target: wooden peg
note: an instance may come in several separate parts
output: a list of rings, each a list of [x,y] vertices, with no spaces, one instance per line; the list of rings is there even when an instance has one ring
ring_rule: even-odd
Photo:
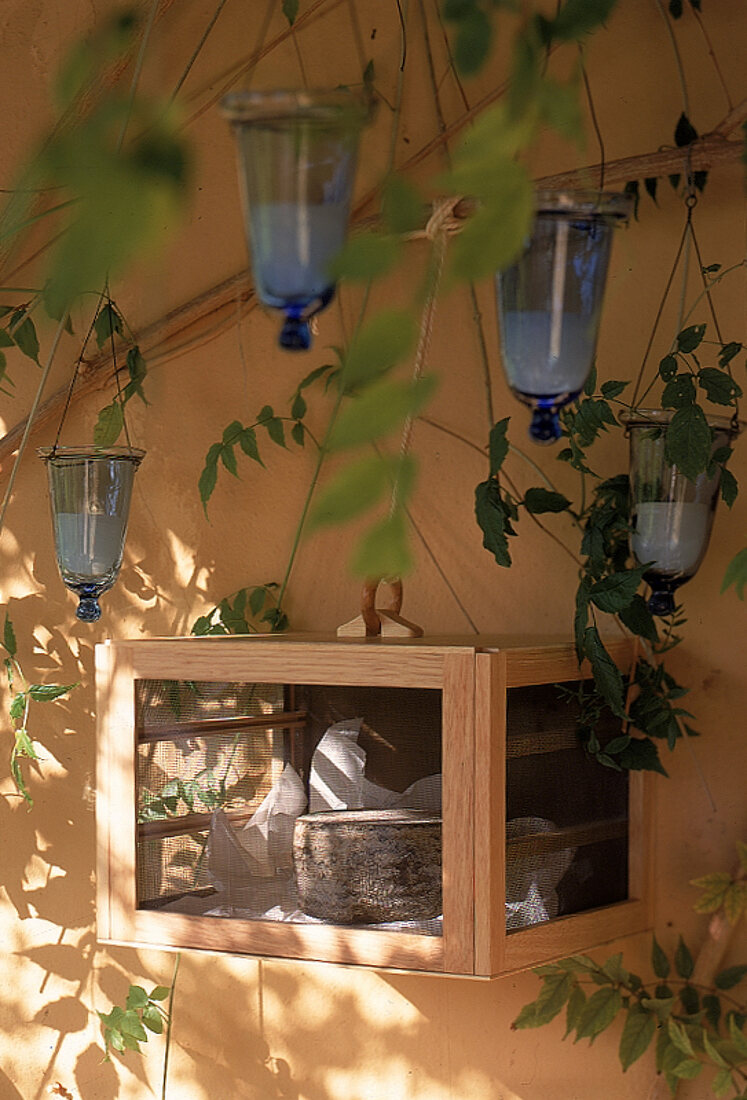
[[[421,637],[424,632],[422,628],[401,616],[401,610],[403,595],[402,581],[398,578],[394,580],[385,582],[390,592],[386,606],[376,606],[377,591],[382,581],[368,581],[363,585],[361,601],[361,614],[337,628],[338,637]]]

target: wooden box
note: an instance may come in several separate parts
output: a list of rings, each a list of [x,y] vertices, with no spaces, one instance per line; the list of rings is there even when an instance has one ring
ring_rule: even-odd
[[[588,759],[576,740],[573,705],[557,686],[575,687],[589,669],[579,670],[571,643],[554,640],[494,638],[342,640],[319,636],[253,636],[161,639],[112,642],[97,647],[98,763],[98,935],[101,942],[193,949],[485,977],[520,969],[650,927],[652,810],[648,776],[610,771]],[[294,820],[306,812],[398,806],[441,816],[441,913],[365,926],[335,923],[299,911],[293,865]],[[419,863],[415,858],[371,886],[407,901]],[[625,675],[630,670],[634,644],[622,638],[608,647]],[[335,841],[327,868],[335,874]]]

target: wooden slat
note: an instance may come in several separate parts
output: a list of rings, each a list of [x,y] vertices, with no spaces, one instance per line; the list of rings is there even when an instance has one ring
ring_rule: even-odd
[[[591,677],[591,668],[585,660],[579,668],[574,646],[568,643],[550,647],[545,645],[529,646],[507,652],[507,688],[558,682]],[[619,638],[605,639],[605,646],[610,656],[618,666],[626,670],[629,668],[632,649],[632,643],[629,638],[620,636]]]
[[[507,857],[519,858],[556,851],[572,847],[579,847],[623,837],[628,834],[628,818],[618,818],[558,828],[552,831],[531,834],[513,838],[507,838]]]
[[[507,936],[504,963],[506,972],[530,968],[536,964],[575,954],[648,928],[648,911],[646,905],[639,901],[627,901],[613,905],[561,918],[512,932]]]
[[[110,941],[131,944],[147,944],[158,947],[193,948],[224,953],[321,961],[385,968],[401,968],[438,972],[444,970],[444,945],[441,937],[417,935],[386,930],[355,929],[323,924],[309,925],[286,922],[250,921],[231,918],[199,917],[140,909],[134,915],[130,936],[123,939],[116,936]]]
[[[444,922],[444,968],[450,972],[469,974],[474,972],[474,860],[473,841],[475,825],[474,818],[474,770],[475,766],[474,719],[475,694],[474,655],[469,652],[449,653],[445,660],[442,704],[443,810],[442,849],[443,912]]]
[[[206,719],[185,719],[171,725],[160,725],[156,728],[139,730],[138,737],[139,744],[221,735],[230,736],[244,729],[261,728],[291,729],[303,727],[308,717],[304,711],[284,712],[268,715],[246,716],[230,716]]]
[[[505,654],[476,654],[475,671],[475,832],[474,840],[475,864],[475,974],[484,976],[499,973],[503,968],[503,950],[506,936],[505,921],[505,863],[504,854],[506,791],[505,735],[506,725]]]

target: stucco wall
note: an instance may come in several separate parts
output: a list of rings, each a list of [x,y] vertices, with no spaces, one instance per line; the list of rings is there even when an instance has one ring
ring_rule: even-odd
[[[29,814],[6,777],[1,781],[0,998],[0,1098],[38,1100],[57,1080],[82,1100],[129,1100],[159,1093],[162,1041],[153,1038],[146,1053],[103,1064],[96,1012],[123,1001],[129,981],[169,982],[173,958],[162,952],[98,948],[94,928],[94,644],[104,639],[187,633],[195,617],[240,586],[281,579],[312,469],[312,452],[263,446],[267,470],[241,459],[239,481],[222,472],[205,521],[196,486],[206,451],[235,417],[248,423],[265,402],[283,410],[300,376],[325,361],[355,316],[358,294],[347,291],[321,320],[314,350],[304,357],[283,356],[275,347],[276,322],[257,309],[191,348],[154,361],[147,383],[150,406],[130,405],[133,439],[148,452],[136,482],[125,564],[98,625],[80,625],[56,571],[42,464],[29,452],[21,468],[0,543],[0,597],[14,620],[22,663],[31,680],[82,681],[68,701],[35,708],[32,731],[44,747],[40,774],[30,777],[35,806]],[[651,1055],[621,1075],[614,1030],[589,1047],[561,1044],[562,1024],[535,1032],[511,1033],[509,1023],[539,987],[531,973],[484,983],[184,954],[179,981],[169,1095],[174,1100],[296,1100],[639,1100],[654,1074]],[[707,561],[686,591],[685,643],[670,657],[674,674],[693,688],[689,701],[703,738],[665,758],[671,779],[657,781],[656,930],[667,947],[680,928],[695,950],[706,926],[692,911],[692,877],[728,867],[745,825],[745,608],[732,593],[718,596],[725,565],[744,544],[744,501],[729,516],[721,505]],[[500,571],[485,551],[473,519],[473,487],[486,473],[477,451],[420,423],[413,438],[422,473],[412,515],[481,631],[565,632],[571,625],[575,566],[525,519],[510,572]],[[114,293],[136,330],[240,269],[246,262],[230,134],[214,107],[192,120],[234,61],[252,50],[264,4],[229,2],[184,90],[195,163],[190,210],[165,256]],[[587,46],[588,73],[608,160],[653,150],[670,142],[683,98],[664,22],[655,2],[621,0],[607,28]],[[51,76],[62,48],[111,6],[103,0],[4,0],[0,31],[3,187],[48,120]],[[640,364],[682,229],[684,206],[663,180],[657,205],[642,197],[639,218],[617,241],[597,359],[601,378],[631,378]],[[442,378],[431,416],[480,445],[488,426],[472,302],[458,289],[439,303],[430,363]],[[296,629],[332,629],[355,613],[358,587],[344,569],[352,535],[335,529],[304,541],[289,586],[287,608]],[[734,162],[714,170],[694,216],[704,263],[739,264],[745,239],[743,167]],[[360,78],[348,5],[325,3],[297,38],[308,85],[336,85]],[[425,61],[421,4],[409,5],[407,65],[395,163],[405,163],[438,129]],[[152,88],[172,89],[211,12],[203,0],[181,0],[157,25],[143,80]],[[692,122],[701,133],[712,129],[730,109],[699,27],[690,9],[674,28],[684,56]],[[406,584],[405,614],[435,633],[469,630],[429,557],[415,540],[417,568]],[[702,17],[734,105],[745,95],[743,6],[728,0],[704,0]],[[365,54],[375,58],[376,82],[391,102],[400,61],[396,5],[355,3]],[[525,412],[511,400],[500,373],[491,285],[478,287],[488,340],[497,416],[513,415],[513,439],[523,447]],[[537,177],[598,161],[591,128],[584,151],[547,138],[531,159]],[[384,105],[363,144],[358,194],[376,184],[385,155],[392,115]],[[725,339],[744,340],[744,270],[719,286],[715,300]],[[8,355],[19,396],[0,402],[0,426],[7,431],[27,412],[39,377],[35,366]],[[299,58],[289,38],[260,63],[255,80],[259,86],[299,84]],[[374,295],[379,302],[408,302],[425,246],[412,244],[405,269]],[[103,396],[73,404],[62,442],[88,440]],[[506,70],[499,55],[466,91],[472,103],[500,83]],[[546,452],[530,451],[562,489],[575,490],[575,475]],[[598,446],[600,468],[623,468],[626,441],[611,437]],[[678,280],[653,353],[654,363],[668,349],[680,294]],[[425,3],[439,80],[447,68],[434,4]],[[648,936],[623,944],[633,970],[648,973]],[[77,348],[69,338],[48,390],[65,383]],[[464,110],[453,82],[443,78],[447,122]],[[691,1100],[708,1096],[707,1077],[681,1090]],[[413,173],[424,180],[442,164],[433,153]],[[48,424],[32,435],[33,446],[51,443],[56,425]],[[687,300],[698,293],[697,261],[691,253]],[[518,460],[511,468],[524,487],[537,480]],[[744,445],[736,455],[735,473],[747,482]],[[318,397],[310,422],[322,426],[326,405]],[[268,41],[285,29],[279,3]],[[2,756],[11,746],[6,720]],[[3,491],[12,464],[3,462]]]

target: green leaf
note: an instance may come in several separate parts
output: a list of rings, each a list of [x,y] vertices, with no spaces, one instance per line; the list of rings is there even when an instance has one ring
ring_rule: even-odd
[[[730,1070],[727,1068],[722,1068],[717,1073],[711,1083],[711,1088],[715,1097],[719,1100],[727,1095],[735,1087]]]
[[[678,351],[688,354],[695,350],[703,340],[707,326],[704,322],[703,324],[689,326],[684,329],[678,334],[676,342]]]
[[[611,400],[619,396],[630,383],[626,381],[609,380],[601,385],[601,392],[604,398]]]
[[[400,235],[415,231],[421,228],[423,223],[423,202],[417,190],[399,174],[392,174],[386,180],[382,194],[382,215],[389,232]]]
[[[249,606],[252,616],[256,617],[263,609],[267,595],[267,589],[263,586],[257,586],[251,590],[249,597]]]
[[[114,333],[121,335],[123,331],[122,318],[111,303],[106,303],[99,312],[94,323],[94,329],[98,347],[100,348],[109,343]]]
[[[510,418],[506,417],[495,424],[490,431],[489,442],[489,451],[490,473],[492,478],[499,472],[508,453],[509,449],[507,434]]]
[[[222,444],[220,452],[220,458],[224,466],[233,476],[238,477],[237,459],[232,445]]]
[[[590,33],[605,23],[617,0],[594,0],[593,4],[585,0],[567,0],[555,18],[545,25],[545,30],[549,35],[549,40],[564,41],[576,40]]]
[[[473,7],[459,22],[453,50],[455,64],[458,72],[464,76],[473,75],[482,67],[490,51],[492,28],[490,20],[482,10]]]
[[[475,490],[475,515],[478,524],[483,533],[483,547],[493,554],[497,564],[508,568],[512,563],[506,535],[511,532],[508,528],[506,510],[498,483],[493,477],[479,484]]]
[[[388,309],[380,312],[363,325],[351,342],[343,363],[342,384],[344,392],[348,393],[372,382],[387,372],[409,353],[415,342],[415,323],[409,311]]]
[[[678,1079],[684,1079],[689,1080],[694,1079],[699,1076],[704,1067],[702,1063],[693,1058],[685,1058],[676,1065],[672,1072],[673,1076]]]
[[[9,716],[14,720],[22,718],[25,712],[26,706],[26,693],[22,691],[15,694],[11,702],[9,709]]]
[[[721,347],[718,358],[719,364],[723,369],[742,349],[742,344],[738,342],[731,342]]]
[[[39,343],[34,324],[24,309],[17,309],[11,316],[9,326],[9,333],[12,337],[15,344],[24,355],[39,365]]]
[[[323,526],[345,522],[365,512],[381,499],[384,494],[391,491],[396,479],[406,498],[414,476],[414,461],[409,455],[402,459],[371,455],[345,467],[321,491],[309,520],[310,530]]]
[[[15,741],[14,752],[19,755],[34,760],[38,760],[38,755],[30,738],[26,729],[22,728],[15,729]]]
[[[709,400],[716,404],[728,406],[732,404],[736,398],[742,396],[742,390],[727,372],[715,368],[707,367],[699,370],[697,378],[700,386],[704,389]]]
[[[33,684],[28,687],[28,692],[31,698],[36,701],[49,701],[54,700],[68,693],[78,686],[78,682],[66,685],[49,685]]]
[[[288,21],[289,25],[293,25],[297,16],[299,8],[299,0],[283,0],[282,7],[283,13]]]
[[[153,1001],[162,1001],[167,999],[171,992],[170,987],[158,986],[149,993],[149,999]]]
[[[689,479],[694,481],[698,475],[706,470],[709,464],[712,443],[711,432],[702,409],[696,405],[678,409],[673,416],[666,433],[665,449],[667,460]]]
[[[622,767],[628,770],[641,770],[654,771],[665,776],[668,774],[661,763],[656,744],[647,737],[643,738],[632,738],[628,748],[619,756],[619,762]]]
[[[307,404],[299,390],[294,396],[291,407],[291,417],[297,420],[301,419],[305,416],[307,409]]]
[[[568,509],[571,502],[562,494],[539,487],[528,489],[522,502],[530,514],[558,513]]]
[[[148,370],[146,361],[142,355],[138,346],[133,346],[127,351],[126,363],[130,380],[124,388],[123,396],[125,403],[136,393],[147,406],[148,403],[142,388],[142,383],[147,376]]]
[[[116,397],[111,404],[104,407],[99,413],[93,435],[93,441],[96,446],[104,448],[114,446],[124,426],[124,418],[121,404]]]
[[[729,1035],[732,1042],[739,1052],[742,1059],[747,1059],[747,1037],[737,1024],[733,1014],[729,1018]]]
[[[588,619],[590,586],[585,577],[579,584],[576,594],[574,621],[574,638],[577,658],[580,663],[585,655],[585,635]]]
[[[558,1015],[566,1004],[576,984],[573,974],[569,972],[561,972],[547,976],[544,980],[542,989],[536,1000],[523,1008],[521,1012],[511,1025],[513,1029],[520,1029],[538,1027],[548,1023]]]
[[[490,176],[491,187],[489,199],[483,202],[450,247],[450,277],[454,280],[476,280],[504,269],[516,259],[524,246],[530,230],[534,211],[534,193],[531,180],[525,167],[507,157],[494,165],[496,174]]]
[[[728,990],[739,984],[747,974],[747,965],[742,964],[729,967],[719,972],[714,979],[714,985],[721,990]]]
[[[163,1020],[158,1008],[149,1004],[143,1008],[142,1015],[142,1021],[147,1029],[159,1035],[163,1032]]]
[[[593,1041],[595,1037],[611,1025],[622,1007],[622,998],[618,989],[611,986],[598,989],[587,1001],[580,1015],[577,1031],[577,1040],[587,1037]]]
[[[715,1032],[718,1032],[721,1013],[721,1003],[719,997],[714,994],[705,994],[702,999],[702,1005],[705,1017]]]
[[[590,599],[600,610],[611,613],[615,613],[630,605],[640,585],[645,567],[611,574],[593,584],[590,590]]]
[[[619,1048],[619,1057],[624,1072],[645,1053],[654,1037],[657,1024],[656,1016],[639,1005],[633,1004],[628,1013],[622,1032]]]
[[[343,409],[328,435],[327,446],[330,451],[349,449],[387,436],[403,425],[406,418],[415,416],[430,400],[436,387],[436,376],[429,375],[412,382],[406,382],[383,379],[369,386]]]
[[[406,517],[403,510],[398,508],[393,514],[373,526],[360,540],[353,559],[352,568],[355,575],[366,578],[374,576],[402,576],[412,569],[412,559],[407,536]]]
[[[566,1015],[566,1029],[564,1039],[576,1028],[582,1011],[586,1002],[586,995],[583,989],[578,985],[574,986],[568,999]]]
[[[648,608],[647,602],[643,596],[636,594],[628,606],[620,608],[618,613],[623,624],[633,633],[653,643],[658,642],[658,632],[655,620]]]
[[[739,489],[738,482],[730,470],[722,467],[720,481],[720,487],[721,497],[726,505],[731,509],[738,495]]]
[[[4,629],[3,646],[11,657],[16,655],[17,649],[17,643],[13,625],[9,616],[6,611]]]
[[[694,404],[696,395],[695,386],[692,376],[688,373],[681,373],[676,375],[666,384],[662,393],[662,405],[666,408],[680,409]]]
[[[216,443],[211,446],[207,454],[204,467],[199,480],[199,489],[201,502],[207,513],[206,505],[211,496],[217,482],[217,461],[222,449],[222,443]]]
[[[143,1008],[148,1002],[148,995],[143,987],[135,985],[131,985],[128,994],[126,1002],[126,1009],[133,1010]]]
[[[383,277],[397,265],[401,254],[401,245],[397,237],[369,231],[359,233],[348,239],[330,265],[330,275],[335,281],[343,279],[353,282],[366,282]]]
[[[293,440],[298,446],[303,447],[305,443],[305,436],[306,430],[303,423],[301,421],[297,421],[291,428],[291,436]]]
[[[147,1034],[137,1013],[133,1010],[127,1009],[121,1019],[120,1029],[123,1035],[128,1035],[139,1041],[147,1041]]]
[[[667,1022],[668,1033],[671,1041],[676,1048],[686,1055],[693,1055],[694,1051],[689,1037],[684,1027],[676,1020],[670,1016]]]
[[[674,378],[678,371],[678,359],[673,355],[669,354],[661,359],[659,364],[658,373],[663,381],[668,382]]]
[[[747,547],[738,552],[728,565],[723,579],[720,591],[722,593],[726,591],[733,584],[739,600],[744,600],[744,591],[747,584]]]
[[[652,936],[652,953],[651,958],[653,970],[657,978],[664,979],[668,977],[670,972],[670,964],[666,954],[659,944],[655,936]]]
[[[239,441],[242,451],[249,457],[263,466],[264,466],[258,450],[255,430],[250,427],[246,427],[242,431],[239,437]]]
[[[584,638],[584,648],[586,656],[590,662],[596,687],[616,717],[625,718],[625,713],[623,703],[624,691],[622,677],[618,668],[612,660],[604,647],[596,627],[587,627]]]
[[[694,967],[694,962],[690,952],[681,935],[675,952],[674,961],[676,971],[679,976],[685,979],[689,979],[692,975]]]

